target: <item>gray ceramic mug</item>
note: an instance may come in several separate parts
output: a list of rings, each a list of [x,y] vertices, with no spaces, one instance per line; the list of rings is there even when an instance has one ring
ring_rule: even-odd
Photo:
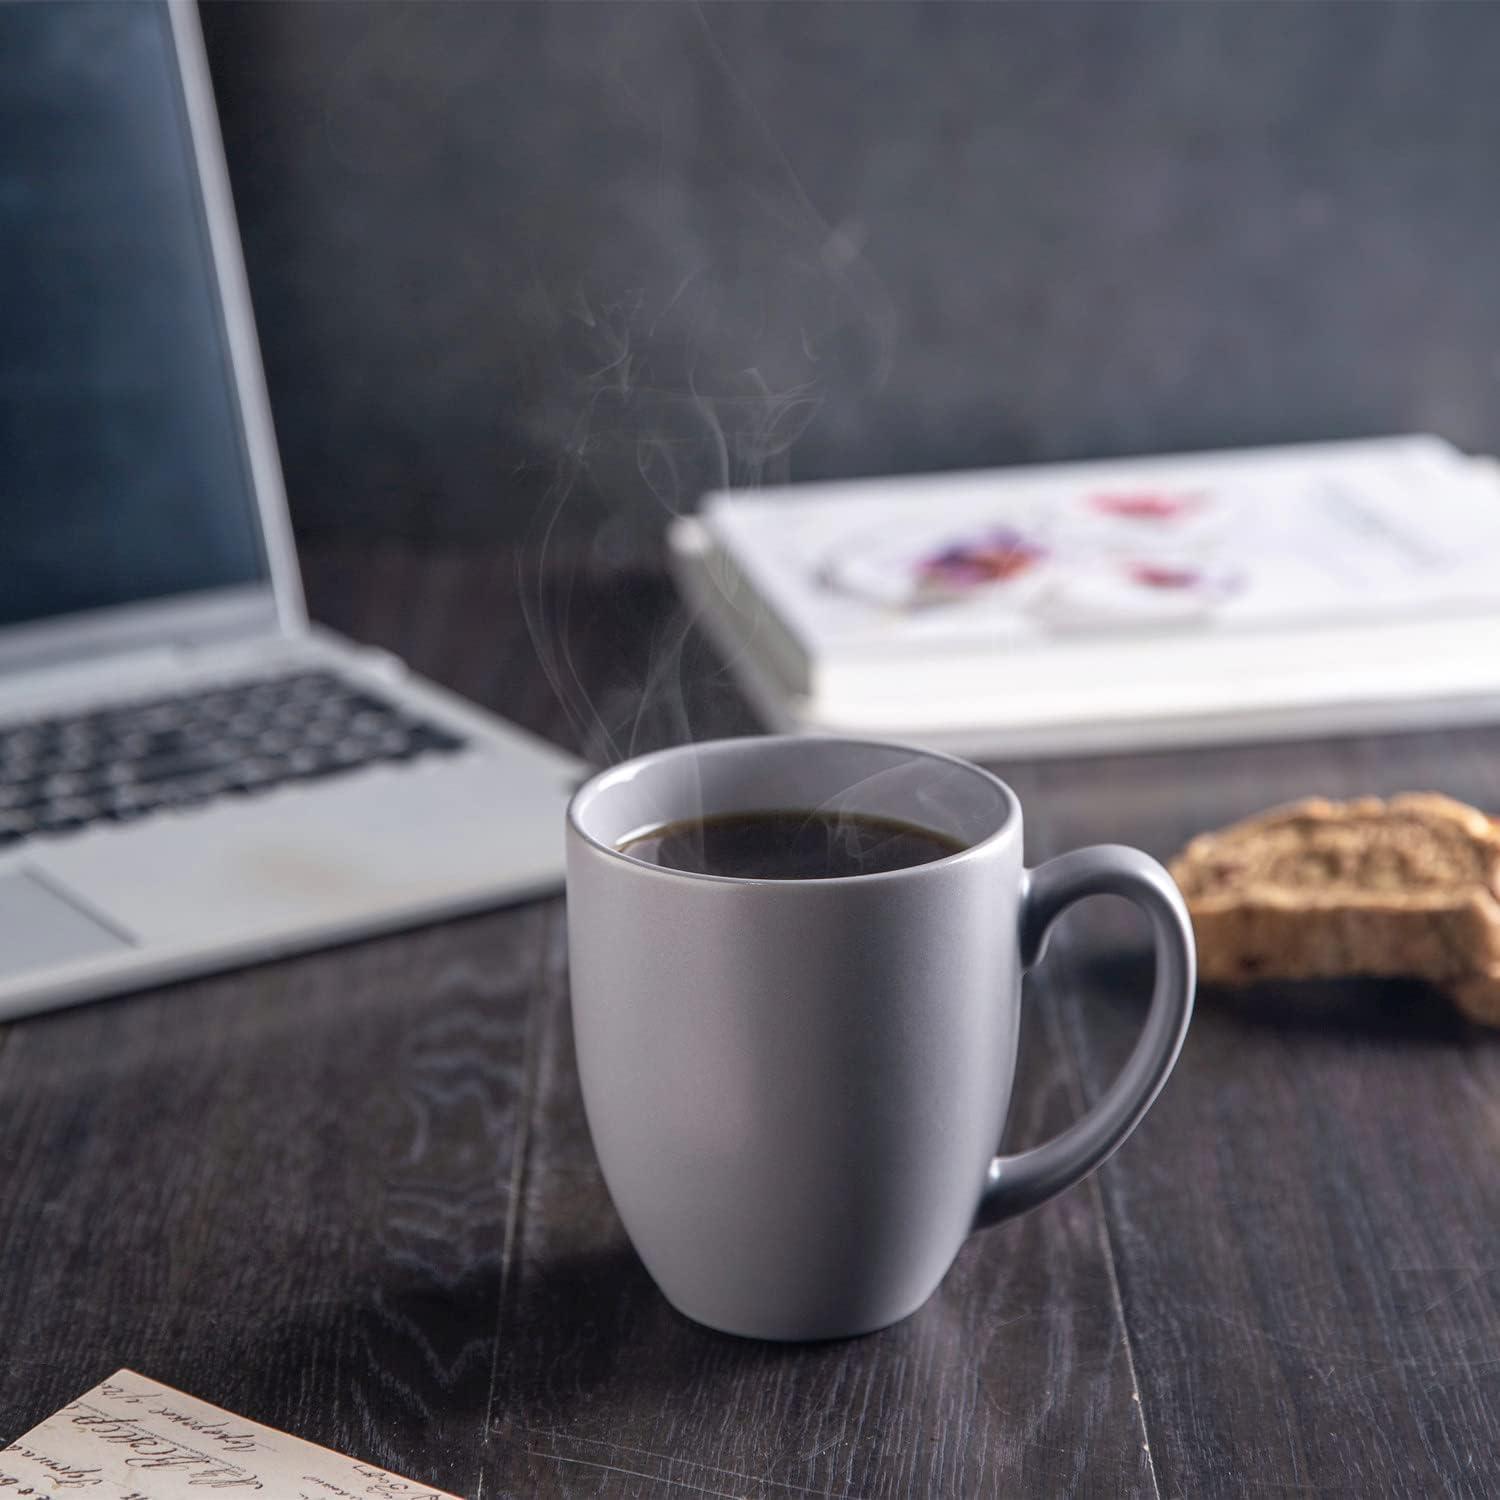
[[[647,755],[596,775],[574,797],[568,815],[567,884],[572,1003],[584,1104],[604,1178],[629,1236],[658,1287],[683,1314],[724,1332],[769,1339],[818,1339],[867,1333],[911,1314],[933,1293],[970,1231],[1027,1210],[1082,1178],[1122,1144],[1156,1096],[1178,1056],[1192,1009],[1195,951],[1187,912],[1166,870],[1141,852],[1115,845],[1076,850],[1028,871],[1022,864],[1022,811],[1012,791],[992,774],[952,757],[898,745],[827,738],[765,737],[696,744]],[[1074,900],[1100,892],[1127,896],[1144,910],[1154,934],[1157,976],[1145,1030],[1119,1078],[1086,1116],[1046,1144],[1013,1156],[996,1156],[1015,1074],[1022,972],[1040,958],[1049,924]],[[649,827],[701,815],[796,808],[870,814],[917,823],[963,842],[962,853],[894,872],[820,880],[745,880],[667,870],[620,852],[620,843]]]

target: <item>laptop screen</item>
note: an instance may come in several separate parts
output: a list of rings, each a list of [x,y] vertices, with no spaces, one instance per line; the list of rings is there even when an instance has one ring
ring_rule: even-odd
[[[171,31],[165,6],[129,0],[0,6],[0,626],[263,581],[268,575]]]

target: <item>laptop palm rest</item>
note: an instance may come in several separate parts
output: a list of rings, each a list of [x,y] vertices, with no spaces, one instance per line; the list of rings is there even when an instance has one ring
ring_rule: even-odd
[[[24,870],[0,876],[0,980],[31,970],[122,951],[135,946],[126,936],[108,926],[62,892]]]

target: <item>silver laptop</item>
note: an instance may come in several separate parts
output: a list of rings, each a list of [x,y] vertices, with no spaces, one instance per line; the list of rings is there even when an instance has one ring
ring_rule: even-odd
[[[542,743],[406,672],[399,663],[307,624],[196,13],[189,5],[105,3],[0,7],[0,518],[0,1019],[544,891],[561,880],[563,803],[582,768]]]

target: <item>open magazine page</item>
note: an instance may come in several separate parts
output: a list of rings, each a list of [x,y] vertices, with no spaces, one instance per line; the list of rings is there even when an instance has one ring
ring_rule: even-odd
[[[710,497],[703,522],[814,660],[849,653],[941,654],[947,649],[1034,647],[1160,637],[1343,625],[1500,607],[1500,484],[1490,463],[1470,461],[1435,439],[1413,438],[1234,454],[807,487]]]

